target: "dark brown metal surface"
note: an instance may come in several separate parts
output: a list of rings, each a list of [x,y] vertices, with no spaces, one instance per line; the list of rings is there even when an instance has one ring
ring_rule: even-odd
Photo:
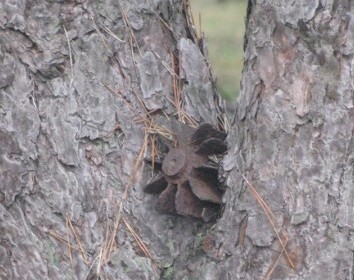
[[[175,139],[174,143],[164,143],[168,148],[168,152],[162,162],[161,175],[144,187],[145,192],[153,194],[159,194],[158,201],[156,207],[159,212],[176,214],[209,220],[204,214],[217,212],[218,208],[222,201],[222,192],[217,186],[217,165],[209,160],[209,155],[220,154],[225,152],[227,148],[225,142],[226,134],[216,130],[209,124],[203,124],[196,129],[188,126],[176,121],[172,121],[172,127]],[[208,217],[213,216],[208,214]]]

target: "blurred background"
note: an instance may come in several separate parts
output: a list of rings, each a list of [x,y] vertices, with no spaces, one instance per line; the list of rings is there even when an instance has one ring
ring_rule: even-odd
[[[201,15],[201,28],[206,38],[209,52],[209,58],[215,74],[217,77],[217,84],[219,92],[227,101],[235,101],[240,89],[240,81],[243,62],[243,43],[245,27],[245,21],[247,5],[247,0],[190,0],[196,29],[199,31],[199,15]]]

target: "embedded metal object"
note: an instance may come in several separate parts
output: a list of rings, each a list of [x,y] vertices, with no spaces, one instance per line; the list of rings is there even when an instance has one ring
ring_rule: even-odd
[[[211,155],[224,153],[227,149],[225,142],[226,134],[215,129],[209,124],[203,124],[195,129],[179,122],[173,120],[172,127],[175,139],[175,146],[164,138],[162,142],[168,147],[168,152],[160,164],[156,168],[161,170],[161,174],[155,179],[144,187],[144,192],[159,195],[157,200],[156,209],[161,212],[193,217],[200,218],[206,221],[210,220],[212,216],[211,213],[215,213],[222,201],[222,193],[217,184],[218,169],[217,164],[213,163],[208,157]]]

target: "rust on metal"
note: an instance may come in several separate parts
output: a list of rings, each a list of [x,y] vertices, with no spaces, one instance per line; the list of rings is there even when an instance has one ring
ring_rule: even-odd
[[[144,192],[152,194],[159,194],[156,209],[161,212],[166,213],[193,217],[202,219],[206,221],[210,220],[219,207],[222,202],[222,191],[217,187],[218,166],[215,162],[211,161],[209,156],[222,154],[227,151],[227,146],[225,142],[226,134],[215,129],[210,124],[203,124],[195,129],[177,121],[173,121],[172,126],[174,137],[173,145],[164,139],[161,141],[166,147],[168,151],[161,164],[156,166],[155,169],[160,169],[161,174],[144,187]]]

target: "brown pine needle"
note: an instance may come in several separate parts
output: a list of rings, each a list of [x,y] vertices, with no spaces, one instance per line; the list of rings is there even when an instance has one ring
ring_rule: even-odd
[[[124,217],[122,219],[124,223],[129,231],[131,233],[138,244],[139,247],[146,257],[147,257],[154,261],[154,258],[145,244],[140,237],[136,232],[130,225]]]
[[[147,108],[146,108],[144,103],[141,98],[134,89],[132,90],[134,95],[137,99],[139,102],[141,106],[141,107],[145,113],[149,113],[148,112]]]
[[[52,236],[59,241],[63,243],[67,246],[74,250],[80,251],[80,248],[77,247],[69,243],[68,244],[67,237],[66,238],[62,237],[51,231],[47,232]]]
[[[243,177],[245,180],[247,184],[250,188],[252,192],[256,197],[256,198],[261,205],[266,209],[266,213],[267,212],[273,217],[271,218],[275,220],[276,219],[275,215],[274,215],[269,207],[263,199],[255,189],[253,186],[243,174]]]
[[[191,22],[188,22],[188,23],[193,25],[194,27],[195,25],[194,18],[191,8],[190,2],[191,1],[187,0],[184,2],[186,11],[188,14],[189,18]]]
[[[63,26],[67,41],[69,54],[70,65],[71,71],[70,86],[71,88],[74,78],[73,61],[72,55],[72,51],[69,37],[66,29],[65,26]]]
[[[183,122],[184,118],[187,116],[190,118],[184,111],[182,107],[181,88],[181,83],[180,85],[181,80],[178,74],[174,75],[173,74],[172,80],[173,78],[172,84],[173,88],[172,88],[174,100],[172,101],[167,97],[168,100],[173,104],[176,109],[177,115],[179,120]],[[170,53],[171,61],[171,68],[172,68],[174,72],[176,67],[174,55],[172,51],[172,49]],[[178,73],[181,73],[181,63],[179,63],[179,66]],[[179,55],[179,60],[180,58],[180,53]]]
[[[133,43],[135,44],[140,56],[142,56],[141,53],[136,37],[131,26],[130,22],[122,5],[120,0],[118,0],[119,7],[122,15],[125,26],[129,29],[130,33],[130,39],[131,37],[130,44],[131,42],[131,47],[133,47]],[[131,56],[134,57],[134,55]]]
[[[171,138],[172,136],[172,132],[166,128],[165,127],[161,127],[156,125],[154,125],[150,127],[146,127],[145,131],[148,133],[153,134],[157,134],[162,136],[166,138]]]
[[[253,186],[245,176],[246,175],[242,175],[247,185],[251,190],[252,193],[255,197],[257,201],[261,206],[267,217],[275,233],[282,248],[282,251],[284,251],[287,260],[292,269],[295,270],[295,267],[285,247],[286,245],[283,240],[280,236],[277,229],[275,225],[276,221],[275,216],[268,206],[264,201],[256,190]],[[282,233],[286,240],[286,236],[282,230]]]
[[[105,82],[100,81],[100,84],[104,87],[109,91],[114,94],[115,94],[125,101],[129,108],[134,112],[135,112],[135,108],[133,106],[130,101],[127,100],[127,99],[120,90],[114,90],[112,86]]]
[[[108,239],[105,243],[103,247],[102,253],[99,260],[99,264],[101,265],[105,263],[109,258],[111,253],[113,252],[115,243],[115,238],[117,234],[120,223],[120,221],[122,217],[121,213],[122,213],[124,203],[128,195],[130,187],[132,186],[135,181],[136,173],[142,161],[143,156],[147,148],[148,142],[148,136],[149,135],[145,134],[144,142],[138,156],[132,173],[129,179],[122,197],[120,202],[115,221],[114,226],[109,238]]]
[[[74,274],[74,267],[72,254],[71,245],[69,234],[69,224],[68,213],[66,216],[66,235],[68,247],[68,249],[70,261],[72,272],[73,276]]]
[[[151,144],[151,162],[152,160],[151,164],[152,170],[151,168],[152,173],[153,173],[155,165],[155,161],[156,151],[155,142],[156,140],[153,134],[150,138]]]
[[[126,43],[127,42],[121,39],[117,36],[107,27],[103,25],[100,25],[101,29],[102,28],[110,35],[118,41],[122,43]]]
[[[173,77],[173,86],[174,102],[175,108],[176,106],[177,113],[179,113],[180,105],[180,94],[179,83],[179,79],[178,75],[174,76]],[[175,63],[174,56],[172,51],[172,49],[170,53],[171,59],[171,67],[174,71],[175,69]]]
[[[175,38],[178,38],[177,34],[176,34],[170,26],[165,22],[161,16],[157,16],[157,17],[166,28],[172,33]]]
[[[138,245],[141,251],[144,253],[145,257],[147,257],[151,259],[152,263],[152,267],[155,273],[156,273],[156,267],[158,267],[157,263],[146,245],[137,233],[130,225],[124,217],[122,217],[122,219],[125,224],[125,225],[134,238]]]
[[[93,17],[91,15],[91,19],[93,23],[93,25],[100,38],[108,52],[109,52],[110,55],[113,55],[113,52],[112,51],[107,44],[104,36],[100,31],[95,22]]]
[[[105,249],[106,245],[105,247],[106,243],[105,245],[104,243],[100,250],[100,254],[98,256],[98,260],[96,274],[99,275],[100,275],[100,271],[102,266],[105,262],[106,259],[104,255],[105,253],[104,254]]]
[[[190,116],[189,116],[186,111],[181,108],[179,108],[179,112],[180,112],[183,118],[180,119],[180,121],[182,121],[184,117],[187,120],[192,127],[196,127],[197,126],[197,122]],[[166,97],[167,100],[174,105],[175,103],[170,98]]]
[[[273,263],[271,267],[270,268],[270,269],[264,278],[264,280],[268,280],[273,273],[281,258],[281,257],[284,253],[284,249],[283,247],[277,258]],[[286,246],[288,241],[288,237],[285,237],[285,246]]]
[[[82,245],[81,244],[80,239],[79,239],[77,234],[73,226],[70,218],[68,214],[67,215],[67,219],[69,222],[70,227],[72,232],[74,235],[74,237],[80,249],[81,255],[84,261],[88,266],[89,262],[90,261],[88,261],[86,252],[84,250]]]
[[[174,69],[169,66],[168,65],[167,63],[162,60],[160,55],[157,52],[153,51],[153,52],[158,59],[159,59],[162,64],[171,75],[176,77],[179,78],[177,74],[178,73],[175,73]]]
[[[121,129],[121,124],[119,123],[117,123],[112,130],[107,133],[104,137],[108,137],[107,138],[111,137],[113,133],[117,130]]]

